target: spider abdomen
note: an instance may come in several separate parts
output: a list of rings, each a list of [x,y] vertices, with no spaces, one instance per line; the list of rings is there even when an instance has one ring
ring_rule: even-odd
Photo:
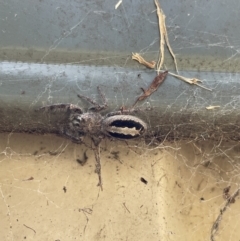
[[[102,125],[102,131],[109,136],[116,138],[123,139],[132,139],[140,136],[144,134],[147,129],[147,124],[139,118],[134,116],[128,115],[117,115],[109,117],[108,117],[103,120]]]

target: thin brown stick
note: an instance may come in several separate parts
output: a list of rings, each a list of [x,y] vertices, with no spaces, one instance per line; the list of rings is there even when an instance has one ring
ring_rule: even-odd
[[[211,231],[210,241],[211,239],[211,241],[215,241],[215,237],[214,237],[216,234],[219,228],[220,223],[222,219],[224,213],[230,205],[230,204],[234,203],[235,198],[239,195],[240,191],[240,189],[238,188],[233,195],[228,198],[226,203],[224,207],[220,210],[220,214],[218,216],[216,220],[213,224]]]

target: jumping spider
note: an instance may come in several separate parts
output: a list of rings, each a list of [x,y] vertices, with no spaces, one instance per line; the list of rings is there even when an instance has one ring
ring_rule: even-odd
[[[147,124],[143,121],[137,117],[128,114],[136,111],[135,109],[129,110],[122,110],[115,112],[109,112],[106,116],[102,116],[99,112],[107,108],[107,103],[106,99],[104,95],[98,86],[98,91],[104,104],[100,105],[95,101],[86,96],[78,95],[78,97],[87,101],[93,105],[86,113],[78,106],[73,104],[58,104],[41,107],[39,110],[54,111],[62,111],[68,114],[67,124],[61,129],[59,134],[68,138],[77,143],[82,143],[85,136],[90,136],[92,140],[94,145],[93,150],[95,155],[96,161],[96,169],[95,171],[98,175],[99,179],[98,186],[102,187],[101,167],[100,158],[100,150],[99,146],[101,139],[107,136],[111,138],[124,139],[132,139],[140,136],[144,134],[147,129]]]
[[[132,139],[140,136],[144,134],[147,129],[147,124],[143,121],[137,117],[128,114],[137,111],[135,109],[129,110],[122,110],[108,113],[106,116],[102,116],[99,112],[107,108],[108,107],[106,99],[104,95],[98,86],[98,91],[104,104],[100,105],[95,101],[88,97],[80,95],[78,97],[87,101],[93,105],[87,112],[83,112],[83,111],[79,106],[72,104],[56,104],[42,107],[38,110],[53,111],[62,111],[67,113],[69,117],[67,125],[60,130],[60,134],[70,139],[74,142],[79,143],[83,142],[85,136],[90,136],[95,143],[100,142],[102,138],[106,136],[119,139]]]

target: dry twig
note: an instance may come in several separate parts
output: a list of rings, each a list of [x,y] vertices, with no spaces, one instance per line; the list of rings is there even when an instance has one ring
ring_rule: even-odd
[[[220,108],[222,106],[209,106],[205,108],[208,110],[213,110],[217,108]]]
[[[166,72],[161,73],[156,76],[147,90],[144,90],[142,87],[143,94],[140,96],[138,98],[134,104],[133,107],[138,103],[136,102],[146,99],[148,97],[158,89],[161,84],[162,84],[166,77],[168,73],[168,71],[164,71]]]
[[[115,6],[115,10],[122,4],[122,0],[119,0],[117,4]]]
[[[167,46],[172,57],[173,58],[176,70],[177,74],[178,73],[178,69],[177,62],[175,54],[174,54],[169,42],[167,30],[165,22],[166,15],[165,17],[163,10],[160,7],[158,0],[155,0],[155,3],[157,10],[158,19],[159,23],[160,41],[160,53],[158,62],[157,67],[157,69],[158,75],[161,70],[162,66],[164,62],[164,58],[165,56],[164,52],[165,42]]]
[[[230,189],[230,187],[226,187],[228,188],[225,188],[223,192],[225,192],[225,195],[227,195],[227,201],[224,207],[220,210],[220,214],[218,216],[216,220],[213,224],[211,231],[211,235],[210,237],[211,241],[214,241],[215,239],[215,237],[214,237],[217,232],[219,228],[219,225],[222,219],[224,213],[230,205],[231,204],[235,202],[235,198],[239,195],[240,191],[239,187],[230,197],[229,191]]]
[[[144,59],[140,54],[136,53],[132,53],[132,59],[137,61],[141,64],[142,64],[151,69],[154,69],[156,64],[156,62],[154,61],[149,62]]]
[[[199,82],[202,83],[202,81],[196,78],[187,78],[183,76],[179,75],[169,72],[169,74],[181,80],[182,80],[187,83],[192,85],[196,85],[200,87],[209,91],[212,91],[212,89],[210,89],[200,84],[198,84]]]
[[[142,100],[146,98],[151,95],[154,91],[156,91],[165,78],[165,76],[160,82],[159,80],[163,73],[160,73],[162,66],[164,62],[165,54],[165,44],[166,44],[171,55],[174,61],[175,66],[177,74],[176,74],[169,72],[169,74],[187,83],[192,85],[196,85],[206,90],[211,91],[213,90],[211,89],[210,89],[198,83],[202,83],[202,81],[196,78],[189,78],[179,75],[178,72],[177,60],[175,54],[174,54],[169,42],[167,30],[165,21],[166,17],[164,13],[159,4],[158,0],[154,0],[157,9],[157,13],[159,26],[160,41],[159,46],[160,50],[159,57],[157,65],[157,71],[158,75],[153,81],[151,85],[148,89],[147,91],[143,90],[144,94],[139,97],[136,101],[133,106],[134,107],[139,100]],[[148,62],[141,57],[138,53],[132,53],[132,59],[137,61],[141,64],[145,65],[149,68],[154,68],[156,63],[154,61]]]

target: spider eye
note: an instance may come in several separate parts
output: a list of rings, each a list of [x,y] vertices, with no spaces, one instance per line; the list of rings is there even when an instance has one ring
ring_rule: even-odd
[[[80,127],[80,123],[79,120],[73,120],[72,124],[73,122],[73,126]]]

